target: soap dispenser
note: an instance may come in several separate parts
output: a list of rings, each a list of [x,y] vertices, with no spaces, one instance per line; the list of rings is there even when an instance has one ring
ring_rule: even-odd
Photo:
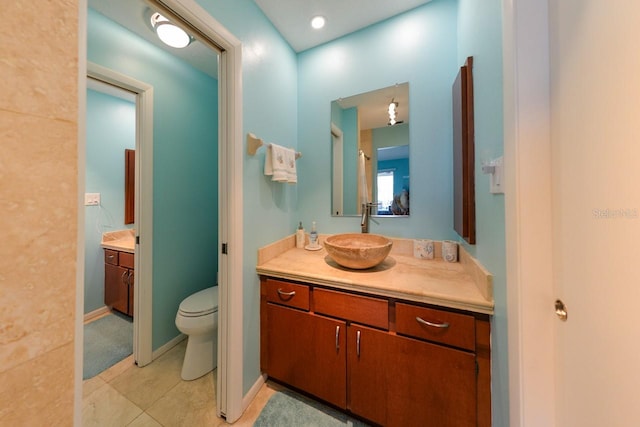
[[[302,225],[302,222],[299,222],[299,226],[296,232],[296,248],[300,248],[298,249],[304,248],[305,244],[305,234],[304,229]]]
[[[319,244],[318,240],[318,236],[316,228],[316,222],[314,221],[313,220],[310,235],[310,247],[315,248],[317,248]]]

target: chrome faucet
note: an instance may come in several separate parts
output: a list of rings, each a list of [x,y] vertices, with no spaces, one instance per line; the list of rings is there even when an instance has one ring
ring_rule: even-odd
[[[363,203],[362,206],[361,230],[362,233],[369,233],[369,222],[371,213],[371,209],[377,204],[373,203]]]

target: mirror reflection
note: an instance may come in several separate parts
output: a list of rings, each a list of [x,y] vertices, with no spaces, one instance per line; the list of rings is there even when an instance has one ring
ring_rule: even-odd
[[[407,82],[369,92],[332,101],[331,108],[332,178],[332,216],[353,216],[362,215],[362,204],[373,203],[371,214],[375,216],[407,216],[410,212],[409,130],[409,86]]]

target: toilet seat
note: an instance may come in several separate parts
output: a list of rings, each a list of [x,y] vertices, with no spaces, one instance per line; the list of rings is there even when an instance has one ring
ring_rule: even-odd
[[[199,317],[204,316],[218,311],[218,287],[214,286],[200,291],[188,297],[182,301],[179,307],[179,315],[186,317]]]

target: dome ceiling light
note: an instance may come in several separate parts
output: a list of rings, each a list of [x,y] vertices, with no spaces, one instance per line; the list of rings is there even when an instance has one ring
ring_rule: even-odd
[[[189,45],[193,41],[192,37],[181,28],[172,23],[165,17],[159,13],[156,12],[151,15],[150,20],[151,25],[162,42],[169,46],[176,48],[183,48]]]

